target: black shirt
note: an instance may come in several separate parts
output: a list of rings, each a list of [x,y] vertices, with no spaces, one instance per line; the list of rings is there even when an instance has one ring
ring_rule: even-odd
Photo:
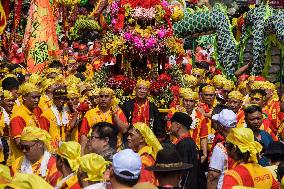
[[[198,153],[196,144],[195,143],[191,138],[185,138],[176,144],[176,148],[179,153],[181,157],[182,162],[185,163],[192,164],[194,167],[189,170],[189,173],[187,177],[187,172],[184,173],[183,178],[183,182],[187,179],[185,188],[196,189],[197,187],[197,176],[198,166],[197,153]]]

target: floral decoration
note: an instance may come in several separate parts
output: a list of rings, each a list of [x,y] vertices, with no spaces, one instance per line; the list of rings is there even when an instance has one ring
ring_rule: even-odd
[[[168,4],[166,0],[123,0],[119,1],[115,1],[110,5],[111,21],[110,31],[105,34],[103,38],[103,43],[105,48],[103,48],[102,55],[114,55],[121,54],[123,51],[131,55],[147,56],[159,53],[170,55],[180,55],[183,51],[183,41],[176,39],[173,34],[172,21],[178,21],[183,17],[183,13],[181,9],[177,7],[173,7]]]

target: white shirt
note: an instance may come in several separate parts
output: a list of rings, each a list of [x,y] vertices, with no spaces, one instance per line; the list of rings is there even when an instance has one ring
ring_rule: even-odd
[[[221,189],[222,188],[225,171],[227,171],[228,167],[228,156],[226,150],[225,152],[225,148],[222,143],[219,143],[214,147],[213,151],[212,156],[210,160],[209,169],[211,168],[217,170],[218,170],[222,173],[221,174],[218,181],[217,189]]]
[[[104,183],[95,183],[97,184],[90,185],[82,189],[106,189],[106,184]]]

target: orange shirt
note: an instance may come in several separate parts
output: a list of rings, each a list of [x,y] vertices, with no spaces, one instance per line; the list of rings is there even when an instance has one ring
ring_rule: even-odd
[[[232,186],[241,186],[257,188],[268,189],[272,188],[273,189],[279,188],[279,184],[273,177],[273,176],[269,170],[255,163],[256,164],[250,163],[246,164],[240,164],[238,165],[234,168],[225,173],[223,184],[223,189],[230,189],[234,187]]]
[[[145,169],[146,167],[153,166],[155,163],[155,161],[151,154],[152,150],[150,147],[146,146],[142,148],[138,153],[140,156],[142,161],[142,165],[140,177],[139,182],[151,182],[149,183],[155,184],[155,180],[154,173]]]
[[[102,122],[107,122],[113,124],[115,124],[112,114],[112,111],[109,110],[108,112],[104,113],[97,107],[93,109],[92,109],[87,112],[86,113],[82,121],[81,127],[80,130],[80,134],[88,136],[87,135],[89,134],[91,127],[97,123]],[[126,123],[127,123],[127,119],[121,109],[120,110],[116,112],[116,113],[121,120]]]
[[[51,156],[48,162],[47,166],[47,170],[46,177],[42,178],[45,180],[50,184],[53,186],[55,186],[57,182],[57,180],[61,177],[61,173],[57,170],[56,165],[56,158],[53,156]],[[24,157],[25,156],[21,156],[13,163],[12,168],[12,175],[14,175],[21,172],[21,167]],[[32,169],[34,174],[40,176],[40,170],[39,170],[41,163],[42,159],[32,165]]]
[[[22,103],[20,106],[15,109],[11,116],[10,129],[10,135],[11,139],[19,138],[21,135],[23,130],[26,126],[33,127],[39,127],[39,124],[38,119],[41,113],[41,109],[39,108],[35,108],[32,113],[30,110],[28,110]],[[22,155],[22,153],[18,148],[14,140],[11,140],[11,153],[8,155],[10,155],[9,160],[11,162],[18,158]]]
[[[278,115],[279,115],[280,109],[280,103],[279,101],[275,101],[271,100],[272,101],[268,102],[267,107],[266,105],[265,109],[269,115],[273,124],[271,128],[274,133],[276,133],[280,125],[280,121],[281,121]]]

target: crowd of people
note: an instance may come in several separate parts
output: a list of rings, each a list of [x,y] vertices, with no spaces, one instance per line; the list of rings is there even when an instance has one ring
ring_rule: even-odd
[[[18,68],[12,69],[8,66],[1,66],[1,79],[0,102],[1,106],[0,129],[0,188],[33,189],[45,188],[68,189],[108,189],[131,188],[135,189],[170,188],[196,189],[201,188],[224,189],[248,187],[253,188],[284,188],[284,146],[283,142],[284,132],[284,97],[277,89],[276,85],[259,76],[240,75],[235,83],[222,75],[208,75],[208,70],[201,66],[192,68],[190,75],[185,75],[191,87],[179,89],[179,101],[166,111],[166,115],[160,113],[158,107],[148,99],[150,84],[148,80],[139,79],[133,92],[134,98],[119,105],[113,89],[107,88],[98,88],[92,79],[67,72],[59,61],[52,61],[44,74],[26,74]]]

